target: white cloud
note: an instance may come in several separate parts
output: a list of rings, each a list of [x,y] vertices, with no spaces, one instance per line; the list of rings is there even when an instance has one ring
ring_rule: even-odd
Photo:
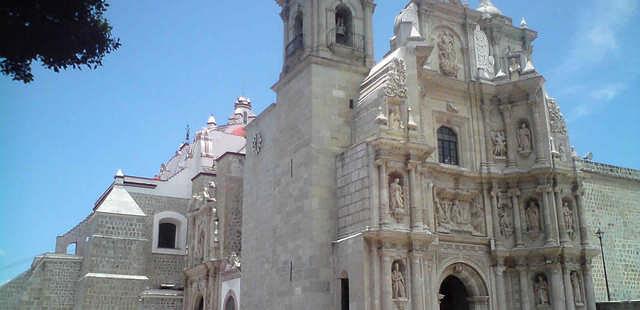
[[[592,5],[585,5],[582,10],[578,15],[577,29],[566,57],[567,60],[558,68],[558,74],[565,75],[598,63],[604,60],[611,53],[619,49],[618,38],[621,31],[630,24],[638,8],[638,0],[593,0]]]
[[[593,113],[599,109],[603,107],[614,99],[622,92],[626,90],[626,85],[622,83],[612,83],[591,91],[588,95],[588,99],[584,102],[580,104],[575,107],[570,115],[570,121],[580,117],[587,116]]]

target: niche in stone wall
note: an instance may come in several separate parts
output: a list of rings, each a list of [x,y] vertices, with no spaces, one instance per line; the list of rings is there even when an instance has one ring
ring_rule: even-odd
[[[550,285],[546,275],[543,273],[538,273],[534,276],[533,285],[534,301],[537,309],[549,309],[551,304],[550,299]]]
[[[389,191],[389,210],[391,215],[399,222],[402,220],[407,213],[408,197],[408,191],[405,185],[406,184],[404,175],[399,172],[395,171],[390,173],[388,177]]]
[[[532,197],[526,200],[524,208],[525,228],[527,234],[531,240],[537,240],[541,236],[542,228],[542,224],[541,209],[540,204],[537,198]]]
[[[528,157],[533,151],[533,134],[530,123],[527,119],[522,119],[518,121],[516,130],[517,150],[520,155],[524,157]]]
[[[573,293],[574,301],[577,306],[583,306],[584,304],[584,290],[582,277],[578,271],[571,271],[570,275],[570,279],[572,287]]]
[[[392,264],[391,276],[392,292],[392,299],[396,301],[405,301],[408,299],[407,296],[406,266],[403,260],[395,260]]]
[[[562,200],[562,219],[564,222],[565,227],[568,235],[571,240],[576,240],[576,230],[577,232],[576,224],[573,200],[567,197]]]
[[[512,236],[514,231],[513,227],[513,223],[512,210],[511,206],[505,203],[503,203],[498,205],[497,210],[498,208],[498,219],[500,234],[504,239],[510,239]]]

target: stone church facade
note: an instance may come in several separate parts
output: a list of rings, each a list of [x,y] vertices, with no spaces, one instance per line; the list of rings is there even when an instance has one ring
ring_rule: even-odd
[[[603,300],[604,280],[593,232],[600,227],[612,234],[606,246],[614,296],[626,300],[640,297],[639,234],[636,224],[640,219],[640,172],[581,159],[573,152],[559,105],[545,90],[545,80],[534,67],[532,43],[538,35],[523,21],[517,26],[488,0],[474,10],[457,0],[415,0],[406,5],[396,18],[389,52],[377,64],[373,58],[372,23],[374,0],[278,0],[284,25],[282,73],[273,88],[278,100],[255,117],[249,99],[239,96],[227,124],[219,126],[212,116],[193,139],[188,138],[154,178],[128,176],[119,171],[86,220],[57,239],[56,253],[38,256],[29,270],[0,288],[0,306],[10,309],[365,309],[373,310],[442,309],[500,310],[521,309],[595,309],[596,300]],[[68,244],[75,244],[75,253],[65,254]]]

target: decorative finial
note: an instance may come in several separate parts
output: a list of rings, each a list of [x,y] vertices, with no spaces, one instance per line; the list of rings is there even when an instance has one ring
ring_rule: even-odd
[[[124,173],[123,173],[122,169],[118,169],[115,175],[115,177],[124,177]]]
[[[527,29],[528,27],[528,25],[525,18],[523,16],[520,23],[520,27],[524,29]]]
[[[187,143],[187,145],[190,141],[190,127],[187,123],[186,130],[185,139],[185,143]]]

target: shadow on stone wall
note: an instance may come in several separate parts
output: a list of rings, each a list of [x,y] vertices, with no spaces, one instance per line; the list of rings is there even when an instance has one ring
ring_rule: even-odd
[[[633,301],[625,301],[609,302],[605,302],[597,303],[596,307],[597,309],[598,310],[636,310],[640,309],[640,300],[635,300]]]

